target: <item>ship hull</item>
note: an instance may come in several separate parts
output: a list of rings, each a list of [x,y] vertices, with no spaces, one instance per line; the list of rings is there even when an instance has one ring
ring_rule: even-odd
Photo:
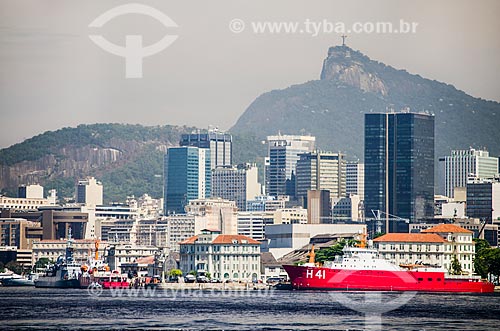
[[[354,291],[407,291],[440,292],[483,293],[490,293],[494,291],[494,286],[492,283],[473,278],[469,279],[465,278],[446,278],[443,272],[405,271],[371,270],[360,270],[338,269],[285,265],[283,266],[290,278],[292,287],[297,290],[323,290]]]
[[[14,287],[29,286],[33,286],[35,285],[33,280],[25,279],[16,279],[13,278],[9,279],[5,279],[2,281],[2,285],[6,287]]]
[[[78,279],[72,279],[68,280],[60,279],[52,279],[48,277],[40,277],[39,279],[35,281],[35,287],[38,288],[80,288],[80,283]]]
[[[98,284],[98,286],[100,286],[104,289],[115,289],[117,288],[126,289],[130,287],[130,283],[127,281],[122,281],[108,280],[107,277],[104,279],[98,277],[96,278],[92,276],[87,276],[89,277],[80,277],[79,284],[80,288],[88,288],[89,286],[93,286]]]

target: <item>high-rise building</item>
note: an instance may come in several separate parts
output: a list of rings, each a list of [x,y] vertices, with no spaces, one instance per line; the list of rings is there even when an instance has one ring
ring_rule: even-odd
[[[18,187],[18,197],[21,198],[30,198],[43,199],[44,197],[44,190],[43,186],[37,184],[33,184],[31,185],[22,185]]]
[[[500,220],[500,183],[495,180],[477,180],[468,183],[466,187],[467,200],[466,207],[466,213],[469,218],[478,218],[489,223],[494,220],[496,221]]]
[[[194,147],[175,147],[169,148],[164,160],[164,214],[167,215],[171,213],[185,213],[184,208],[190,200],[209,197],[211,192],[210,149]]]
[[[413,221],[434,217],[434,116],[425,113],[395,112],[391,113],[370,113],[365,115],[365,215],[372,215],[372,210],[378,210],[405,219]],[[389,215],[385,221],[385,233],[389,230]]]
[[[270,211],[246,211],[242,212],[238,212],[238,234],[247,236],[255,240],[265,240],[265,226],[269,224],[274,224],[274,212]]]
[[[88,206],[92,206],[103,205],[103,188],[102,183],[98,181],[93,177],[90,177],[84,180],[80,180],[77,185],[76,192],[76,202],[79,203],[84,204]]]
[[[212,171],[212,197],[218,197],[228,200],[235,201],[237,206],[240,211],[246,211],[246,202],[252,200],[261,193],[260,185],[258,182],[258,169],[255,164],[242,164],[235,167],[218,167]]]
[[[314,151],[306,153],[300,154],[296,167],[296,194],[297,198],[305,200],[309,190],[326,190],[330,192],[330,197],[335,198],[346,196],[346,163],[344,154],[327,152]]]
[[[210,150],[210,169],[214,169],[218,167],[232,166],[232,136],[228,133],[220,132],[216,129],[212,129],[205,133],[182,134],[180,142],[180,146],[190,146],[208,149]]]
[[[499,162],[498,158],[489,156],[489,152],[484,150],[476,150],[472,148],[468,150],[452,150],[450,155],[440,159],[440,161],[444,167],[444,194],[450,198],[454,198],[454,191],[456,187],[466,187],[467,183],[469,179],[486,179],[493,178],[498,172],[498,168]]]
[[[299,154],[314,151],[315,137],[309,136],[285,135],[267,136],[268,146],[269,165],[266,172],[266,186],[267,194],[273,196],[286,195],[295,196],[295,182],[296,164],[299,159]]]
[[[361,200],[365,199],[364,198],[364,163],[357,161],[350,161],[346,163],[346,196],[354,195],[358,195]]]
[[[330,208],[330,190],[307,190],[307,218],[309,224],[318,224],[322,223],[322,219],[329,218],[331,213]]]

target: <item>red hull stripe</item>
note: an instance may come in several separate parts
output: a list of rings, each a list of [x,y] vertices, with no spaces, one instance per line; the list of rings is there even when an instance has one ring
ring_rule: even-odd
[[[284,267],[290,277],[293,289],[306,290],[316,289],[319,290],[348,290],[371,291],[414,291],[437,292],[461,292],[490,293],[494,291],[494,284],[476,279],[459,278],[461,279],[446,278],[443,272],[396,271],[378,270],[350,270],[284,265]]]

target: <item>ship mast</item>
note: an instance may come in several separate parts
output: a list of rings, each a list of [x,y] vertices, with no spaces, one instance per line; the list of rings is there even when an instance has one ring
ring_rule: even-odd
[[[97,262],[99,254],[98,253],[99,245],[99,241],[98,238],[95,242],[95,259]]]
[[[311,248],[311,250],[309,256],[309,262],[310,264],[314,264],[315,263],[315,259],[314,244],[313,244]]]

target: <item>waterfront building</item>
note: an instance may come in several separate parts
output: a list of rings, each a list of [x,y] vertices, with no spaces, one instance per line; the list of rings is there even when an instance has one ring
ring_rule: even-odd
[[[420,233],[392,233],[386,234],[373,240],[376,247],[384,257],[392,261],[396,264],[410,264],[418,262],[424,264],[440,266],[450,270],[453,259],[456,257],[460,264],[464,273],[469,274],[473,274],[473,261],[475,253],[475,245],[472,232],[453,224],[440,224],[424,230]]]
[[[278,262],[270,252],[261,252],[261,271],[262,279],[265,283],[270,277],[276,279],[278,278],[286,280],[289,278],[288,275],[282,266],[283,262]]]
[[[98,181],[93,177],[90,177],[84,180],[79,180],[76,189],[76,203],[82,204],[90,206],[97,206],[103,204],[103,188],[102,183]]]
[[[231,134],[218,131],[217,129],[211,129],[206,133],[202,133],[182,134],[180,142],[180,147],[189,146],[196,147],[210,150],[210,157],[209,162],[211,170],[216,169],[218,167],[232,167],[232,138]]]
[[[67,240],[60,239],[62,240],[44,240],[34,241],[32,246],[33,256],[33,261],[35,262],[42,258],[46,258],[53,262],[55,262],[59,256],[65,256],[67,245]],[[73,250],[73,258],[78,263],[83,263],[87,262],[89,257],[94,256],[95,252],[95,240],[85,239],[74,239],[72,244]],[[99,256],[104,256],[109,244],[102,240],[99,245]]]
[[[467,198],[466,209],[467,217],[478,218],[489,223],[496,221],[500,221],[500,181],[496,180],[476,180],[467,184],[466,189]]]
[[[365,215],[371,215],[373,210],[379,210],[412,221],[417,221],[434,217],[434,116],[423,113],[413,113],[404,111],[397,113],[371,113],[365,114]],[[387,228],[390,222],[386,219],[383,232],[394,232]]]
[[[341,153],[337,153],[318,151],[300,154],[296,166],[296,197],[306,201],[309,190],[326,190],[330,192],[330,197],[337,198],[346,196],[346,166],[345,155]]]
[[[266,171],[266,191],[268,195],[275,196],[284,195],[295,196],[295,182],[296,166],[300,154],[314,151],[315,137],[309,136],[285,135],[267,136],[268,148],[269,165]]]
[[[154,246],[148,245],[137,245],[129,243],[119,243],[117,244],[110,245],[107,254],[109,267],[113,270],[120,270],[122,264],[128,264],[137,262],[141,258],[153,256],[158,252],[158,248]]]
[[[164,160],[164,175],[165,179],[164,186],[164,214],[179,213],[181,214],[185,212],[184,208],[191,200],[209,197],[211,193],[210,149],[194,147],[176,147],[174,148],[169,148]]]
[[[347,161],[346,164],[346,196],[354,195],[358,195],[362,201],[364,198],[364,164],[359,161]]]
[[[261,188],[258,179],[258,167],[254,164],[241,164],[235,167],[219,167],[213,170],[212,171],[212,197],[216,197],[228,200],[235,201],[239,210],[245,211],[247,201],[252,200],[261,193]]]
[[[194,236],[180,243],[180,267],[185,275],[192,271],[209,273],[213,278],[223,280],[244,281],[250,282],[261,278],[260,273],[260,242],[245,236],[239,235],[223,235],[216,231],[210,231],[206,230],[196,236]]]
[[[265,226],[269,224],[274,224],[274,211],[247,211],[245,212],[238,212],[238,234],[246,236],[251,238],[255,240],[263,240],[265,236]]]
[[[470,179],[491,179],[499,172],[498,168],[499,162],[498,158],[489,156],[489,152],[485,150],[478,150],[471,148],[468,150],[452,150],[451,155],[438,159],[444,168],[444,183],[445,195],[453,199],[455,188],[460,187],[465,188]]]

